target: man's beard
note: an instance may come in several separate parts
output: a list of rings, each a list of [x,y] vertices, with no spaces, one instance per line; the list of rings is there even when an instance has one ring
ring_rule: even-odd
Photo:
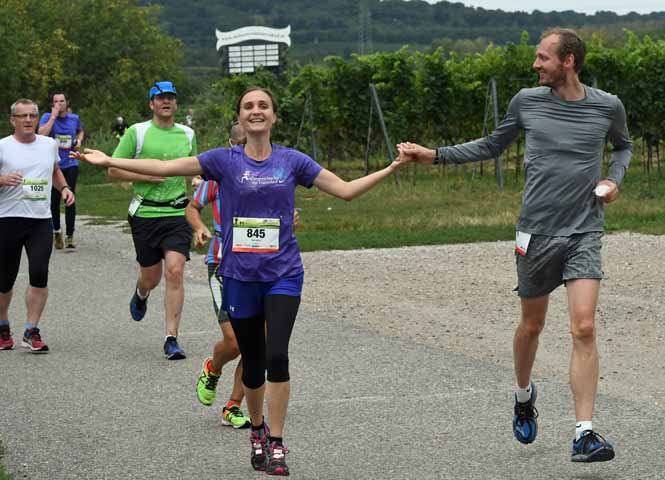
[[[565,84],[566,82],[566,76],[562,66],[560,66],[553,72],[546,75],[550,78],[542,83],[543,86],[547,86],[551,88],[556,88]]]

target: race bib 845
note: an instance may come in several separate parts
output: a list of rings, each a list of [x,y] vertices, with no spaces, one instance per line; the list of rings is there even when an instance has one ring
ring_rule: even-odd
[[[233,217],[233,235],[232,252],[260,253],[279,252],[279,243],[280,219],[265,218]]]

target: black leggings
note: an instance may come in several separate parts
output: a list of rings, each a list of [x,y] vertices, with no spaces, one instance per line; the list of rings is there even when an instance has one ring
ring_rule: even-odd
[[[231,318],[231,323],[236,336],[242,357],[243,367],[243,374],[242,379],[245,386],[252,389],[260,388],[265,382],[265,371],[269,382],[285,382],[289,380],[289,368],[288,347],[300,302],[300,297],[281,295],[270,295],[265,297],[264,308],[264,314],[249,318]],[[263,329],[267,327],[267,340]]]
[[[53,187],[51,197],[51,210],[53,221],[53,228],[56,232],[61,229],[60,220],[60,213],[61,193]],[[70,206],[65,206],[66,236],[73,236],[75,228],[76,202]],[[79,172],[79,166],[74,166],[61,170],[72,192],[75,192],[76,188],[76,184]]]
[[[48,267],[52,250],[53,236],[50,219],[37,219],[17,217],[0,218],[0,262],[0,293],[7,293],[12,290],[19,270],[22,250],[25,246],[29,264],[29,282],[32,287],[41,288],[47,287],[48,279]]]

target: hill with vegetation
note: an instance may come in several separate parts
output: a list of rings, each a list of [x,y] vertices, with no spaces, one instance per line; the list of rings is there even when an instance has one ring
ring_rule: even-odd
[[[442,46],[446,50],[463,53],[481,51],[490,43],[502,45],[508,42],[519,43],[521,32],[526,31],[533,42],[544,29],[554,26],[564,26],[586,31],[605,31],[610,38],[626,28],[641,34],[648,33],[656,36],[665,29],[665,4],[662,12],[645,15],[634,13],[621,15],[611,12],[601,12],[591,15],[571,11],[559,12],[508,12],[467,7],[460,3],[393,0],[337,0],[329,2],[314,2],[310,0],[217,0],[213,2],[208,0],[143,0],[140,3],[162,5],[161,21],[168,33],[183,40],[185,48],[185,63],[189,66],[218,66],[219,58],[215,48],[215,29],[226,31],[250,25],[254,25],[282,28],[291,25],[292,47],[289,51],[290,58],[301,63],[314,62],[332,54],[347,58],[353,53],[363,52],[394,51],[407,44],[418,49]],[[361,48],[361,37],[367,39]]]

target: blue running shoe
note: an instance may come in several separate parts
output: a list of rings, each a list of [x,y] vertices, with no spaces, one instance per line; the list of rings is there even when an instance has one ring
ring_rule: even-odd
[[[608,461],[613,459],[615,455],[614,449],[611,443],[606,440],[600,435],[590,430],[583,432],[579,440],[574,440],[572,447],[571,461],[576,462],[593,462]]]
[[[144,317],[147,310],[147,303],[148,297],[142,300],[138,295],[136,287],[134,293],[132,297],[129,305],[131,317],[136,321],[141,321]]]
[[[184,352],[177,342],[176,337],[172,336],[167,336],[164,345],[164,351],[165,355],[168,360],[176,360],[185,359],[186,357]]]
[[[536,438],[538,429],[537,422],[538,413],[534,405],[537,397],[537,390],[535,384],[531,381],[531,398],[526,402],[521,403],[515,398],[514,414],[513,419],[513,432],[516,439],[523,444],[528,444],[533,442]]]

